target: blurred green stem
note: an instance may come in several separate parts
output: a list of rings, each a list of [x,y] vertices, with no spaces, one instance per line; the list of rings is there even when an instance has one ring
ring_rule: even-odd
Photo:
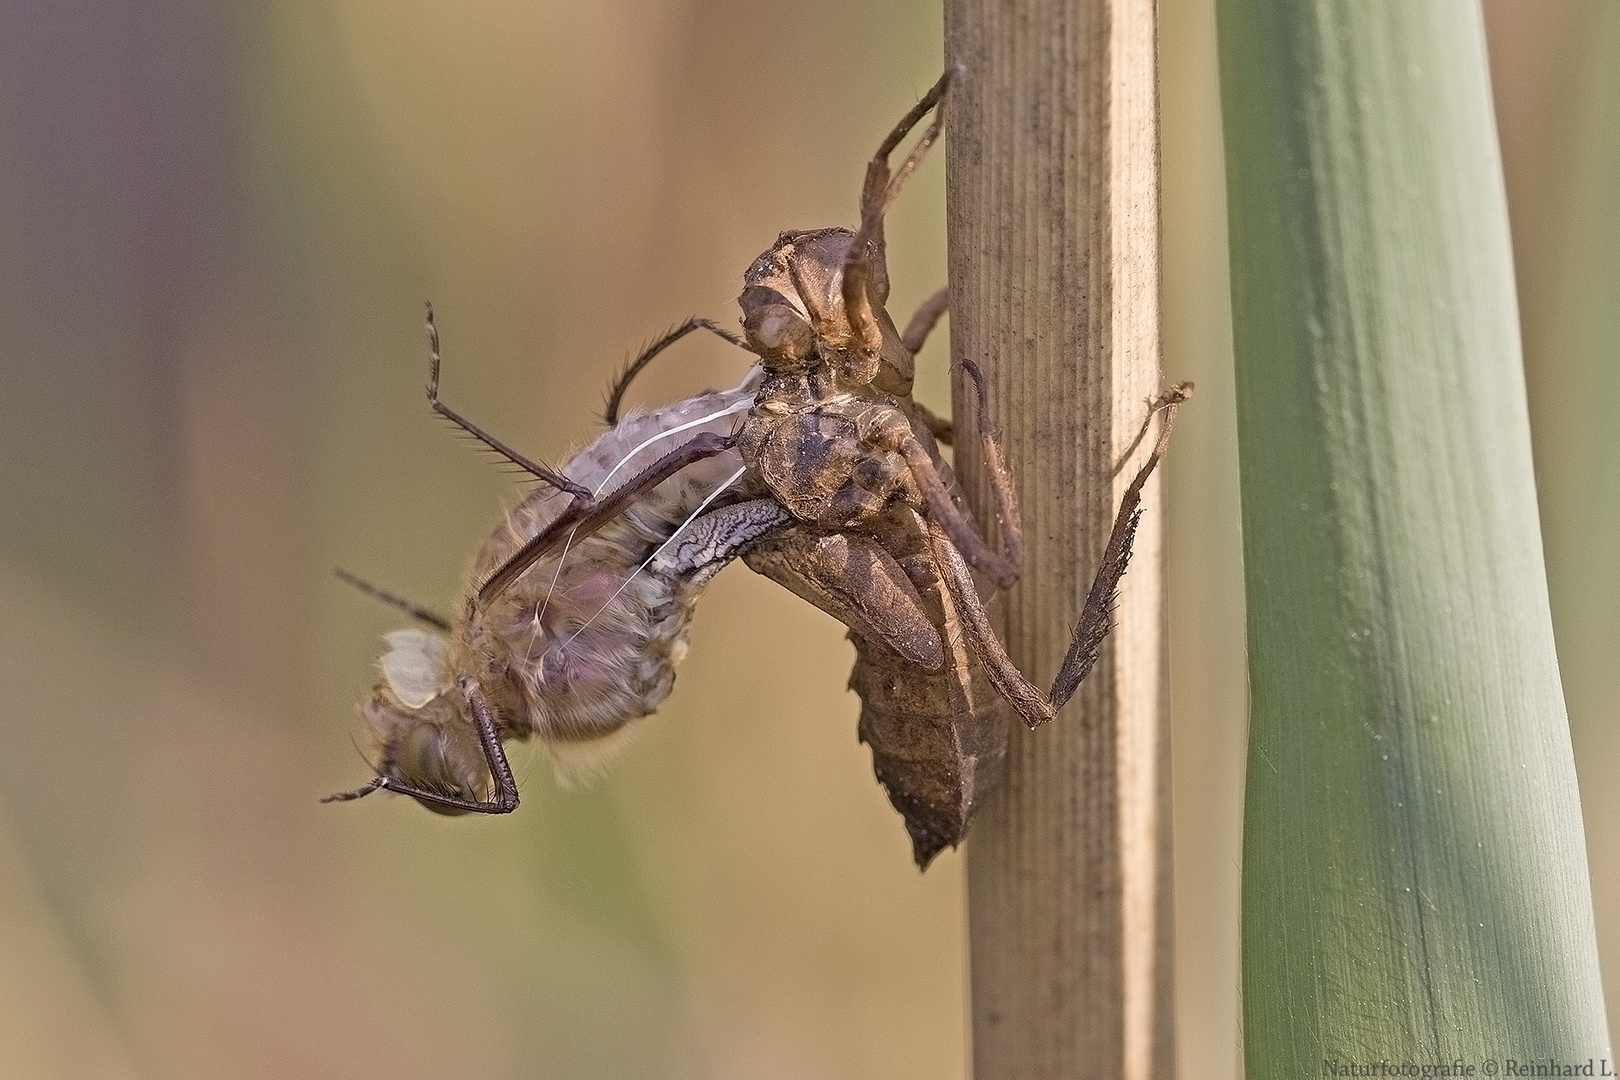
[[[1506,215],[1479,11],[1471,1],[1221,0],[1218,11],[1228,182],[1252,705],[1244,847],[1244,1036],[1250,1077],[1323,1075],[1325,1062],[1584,1061],[1609,1055],[1578,800],[1548,608],[1531,459]]]

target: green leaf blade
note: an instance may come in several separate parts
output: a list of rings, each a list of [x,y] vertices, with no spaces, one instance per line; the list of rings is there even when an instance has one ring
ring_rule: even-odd
[[[1250,1076],[1321,1075],[1323,1060],[1428,1063],[1605,1057],[1608,1047],[1573,766],[1547,606],[1504,199],[1478,9],[1463,2],[1290,4],[1269,0],[1232,0],[1219,6],[1231,238],[1252,704],[1244,867],[1244,1016]]]

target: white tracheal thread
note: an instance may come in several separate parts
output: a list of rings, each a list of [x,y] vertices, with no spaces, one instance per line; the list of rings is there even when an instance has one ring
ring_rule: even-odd
[[[599,496],[613,476],[643,450],[661,440],[726,416],[749,410],[755,405],[753,398],[746,398],[731,406],[650,436],[628,453],[606,474],[593,492],[593,496]],[[543,616],[548,609],[566,559],[577,532],[577,526],[569,535],[562,552],[558,558],[556,568],[546,596],[541,605],[537,606],[532,622],[531,641],[525,652],[525,658],[532,660],[532,652],[541,631]],[[650,564],[651,558],[631,575],[609,601],[610,604],[646,565]],[[700,510],[719,494],[718,490],[702,503]],[[735,482],[738,476],[733,476],[725,486]],[[660,547],[654,554],[653,559],[664,549]],[[689,518],[680,528],[685,527],[693,518]],[[598,611],[592,620],[602,612]],[[680,534],[678,528],[674,535]]]
[[[639,573],[643,571],[676,540],[684,529],[700,516],[710,503],[744,475],[746,466],[735,471],[729,478],[706,497],[699,505],[649,557],[633,572],[610,598],[562,645],[565,649],[582,633],[618,598]]]
[[[752,409],[755,403],[754,398],[745,398],[733,405],[705,416],[690,421],[654,435],[645,440],[621,459],[604,478],[594,493],[599,495],[616,472],[634,458],[639,452],[660,440],[723,417]]]

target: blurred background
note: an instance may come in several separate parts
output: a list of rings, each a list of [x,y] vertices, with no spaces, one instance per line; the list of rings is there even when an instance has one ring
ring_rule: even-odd
[[[381,634],[402,620],[332,579],[340,564],[436,607],[450,606],[475,546],[522,488],[427,415],[421,301],[435,301],[446,346],[445,398],[531,454],[553,461],[592,436],[606,381],[639,344],[693,311],[732,321],[741,270],[784,229],[852,223],[863,161],[942,67],[938,0],[884,5],[690,0],[438,4],[414,0],[13,1],[0,7],[0,999],[0,1077],[950,1078],[964,1073],[962,861],[948,852],[923,876],[854,736],[849,647],[831,619],[737,566],[709,589],[676,691],[607,780],[585,793],[558,791],[539,755],[517,748],[524,807],[509,819],[444,820],[397,798],[321,807],[317,797],[367,780],[353,705],[370,687]],[[1620,393],[1620,8],[1606,0],[1485,4],[1513,226],[1554,613],[1582,781],[1606,970],[1620,977],[1620,728],[1620,453],[1609,418]],[[1246,688],[1219,108],[1210,0],[1161,0],[1166,377],[1199,381],[1169,462],[1180,1054],[1186,1076],[1237,1074],[1237,891]],[[891,308],[901,316],[944,280],[943,163],[925,166],[890,218]],[[647,404],[736,380],[742,359],[719,343],[690,341],[637,386]],[[946,409],[943,337],[925,349],[923,398]]]

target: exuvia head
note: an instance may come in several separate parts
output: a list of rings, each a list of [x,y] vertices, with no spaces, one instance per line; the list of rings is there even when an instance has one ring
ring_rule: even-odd
[[[843,266],[854,234],[845,228],[782,232],[773,246],[755,260],[744,275],[744,289],[739,299],[746,339],[760,354],[769,368],[781,372],[813,362],[817,338],[848,338],[848,322],[843,313],[840,289]]]
[[[910,395],[914,363],[885,309],[889,292],[883,222],[889,208],[942,130],[944,95],[958,69],[948,69],[882,143],[868,166],[860,201],[861,224],[857,231],[835,228],[784,233],[747,271],[740,300],[746,339],[771,375],[818,375],[848,389],[869,386],[890,394]],[[934,119],[899,167],[891,172],[888,157],[917,123],[931,111]]]
[[[744,276],[744,288],[739,298],[746,340],[770,374],[801,374],[818,368],[835,373],[841,385],[853,386],[873,384],[890,393],[909,393],[912,361],[883,306],[887,293],[885,274],[868,275],[884,287],[865,286],[867,317],[876,327],[876,340],[868,340],[854,327],[848,313],[844,278],[857,234],[843,227],[781,233],[774,245],[755,260]],[[882,266],[883,253],[878,243],[868,243],[864,263]]]

